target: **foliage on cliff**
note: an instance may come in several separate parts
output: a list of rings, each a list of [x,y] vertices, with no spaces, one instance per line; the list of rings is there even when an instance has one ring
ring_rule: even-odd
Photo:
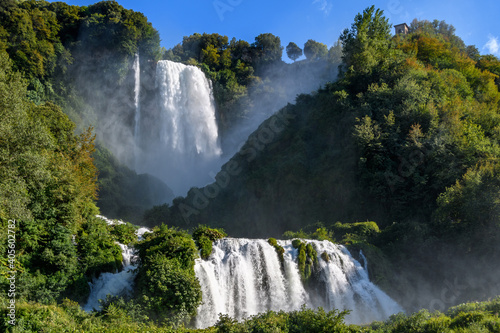
[[[26,98],[26,85],[18,73],[12,70],[12,64],[5,51],[0,51],[0,83],[1,87],[0,106],[0,184],[0,217],[2,230],[7,230],[8,220],[15,220],[15,245],[16,257],[15,266],[19,273],[17,286],[21,297],[42,302],[51,302],[67,294],[80,300],[88,291],[87,279],[103,271],[112,271],[121,266],[121,254],[104,225],[94,217],[98,210],[95,203],[97,193],[96,170],[91,155],[94,149],[92,128],[79,135],[74,134],[74,125],[57,105],[50,103],[36,105]],[[2,259],[1,285],[6,286],[9,267]],[[3,232],[0,247],[2,253],[7,254],[7,232]]]

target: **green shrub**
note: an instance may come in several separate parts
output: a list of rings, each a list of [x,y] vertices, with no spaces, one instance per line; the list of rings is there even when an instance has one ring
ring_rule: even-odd
[[[175,326],[187,321],[194,315],[202,299],[201,288],[199,282],[192,269],[185,268],[178,260],[168,258],[163,255],[157,253],[149,258],[143,265],[139,272],[137,279],[137,291],[140,302],[147,311],[148,315],[157,322],[161,323],[167,320]]]
[[[452,328],[466,328],[473,324],[474,323],[478,323],[482,321],[486,314],[485,312],[477,311],[471,311],[469,312],[462,312],[460,313],[455,317],[453,319],[450,326]]]
[[[429,318],[425,324],[424,327],[423,331],[430,333],[437,333],[446,332],[447,328],[449,328],[452,319],[442,314],[438,315],[439,316]]]
[[[350,331],[344,321],[345,317],[350,311],[342,311],[334,310],[326,312],[321,307],[316,310],[303,308],[299,311],[293,311],[288,314],[289,319],[288,322],[288,332],[348,332]]]
[[[210,228],[204,225],[200,225],[196,228],[195,228],[192,234],[192,238],[194,239],[197,246],[200,251],[201,256],[204,260],[208,258],[212,252],[212,246],[213,242],[219,239],[223,238],[227,236],[223,229]]]
[[[311,239],[310,234],[309,234],[305,232],[301,229],[301,230],[297,232],[289,231],[285,231],[282,236],[284,240],[285,239],[292,239],[296,238],[307,239]]]
[[[116,243],[107,226],[106,222],[97,218],[93,218],[85,223],[77,238],[77,246],[80,257],[80,262],[85,273],[90,277],[96,276],[103,272],[113,272],[121,268],[123,257],[122,259],[121,249]]]
[[[110,232],[115,238],[117,242],[127,245],[133,243],[137,241],[136,229],[133,225],[129,223],[124,223],[126,224],[114,224],[109,226]]]
[[[211,255],[212,251],[212,246],[213,244],[211,240],[205,235],[200,235],[196,241],[197,246],[200,251],[201,258],[206,259]]]
[[[315,232],[312,234],[312,238],[320,241],[327,240],[333,242],[333,238],[334,234],[333,231],[330,231],[328,230],[324,227],[319,227],[321,228],[317,228]]]
[[[189,321],[191,317],[195,315],[197,307],[201,302],[201,288],[194,271],[194,261],[197,256],[197,248],[191,236],[186,232],[163,225],[154,229],[152,233],[144,234],[144,239],[135,246],[138,250],[141,262],[137,272],[135,296],[144,310],[146,315],[157,323],[175,327]]]
[[[194,266],[194,261],[198,254],[197,248],[191,236],[185,231],[174,228],[170,228],[166,225],[162,225],[158,227],[155,227],[151,233],[144,233],[143,240],[137,243],[135,247],[138,251],[141,262],[145,262],[147,258],[157,253],[161,254],[170,259],[175,259],[179,261],[183,267],[192,269]]]
[[[341,238],[341,242],[345,244],[347,243],[350,244],[364,241],[369,242],[381,232],[378,226],[375,222],[365,222],[345,223],[337,222],[332,226],[333,232]]]

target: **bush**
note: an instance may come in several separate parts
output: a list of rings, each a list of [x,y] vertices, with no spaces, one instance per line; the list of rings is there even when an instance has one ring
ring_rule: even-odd
[[[375,222],[364,222],[346,223],[336,222],[332,227],[334,234],[340,237],[342,243],[354,243],[364,241],[369,242],[381,232],[378,226]]]
[[[110,225],[109,227],[110,229],[110,233],[113,235],[117,242],[127,245],[133,243],[137,241],[136,229],[133,225],[129,223],[124,223],[126,224],[120,224]]]
[[[192,236],[197,246],[200,251],[200,254],[203,259],[207,259],[211,255],[212,251],[212,243],[218,239],[223,238],[227,236],[223,229],[213,229],[203,225],[200,225],[193,231]]]
[[[452,321],[450,327],[453,328],[466,328],[473,324],[474,323],[478,323],[482,321],[486,314],[484,312],[478,311],[472,311],[467,313],[463,312],[459,313]]]
[[[190,235],[186,232],[163,225],[154,229],[152,233],[145,234],[144,239],[136,244],[141,262],[137,273],[135,296],[149,318],[153,319],[156,323],[176,327],[183,323],[187,323],[194,314],[202,299],[200,284],[194,273],[194,261],[197,256],[196,246]]]
[[[302,243],[303,242],[299,239],[294,239],[292,242],[292,246],[297,249],[299,248]]]
[[[154,320],[158,323],[166,323],[177,326],[188,321],[190,317],[196,314],[196,309],[200,304],[202,299],[201,288],[198,280],[195,275],[193,270],[185,268],[178,260],[168,258],[161,254],[157,253],[147,259],[140,269],[137,281],[137,291],[140,302],[147,312],[150,318]]]
[[[107,226],[106,222],[98,218],[93,218],[83,225],[82,229],[77,237],[78,251],[81,259],[80,262],[87,276],[92,277],[98,276],[101,272],[114,272],[118,270],[122,267],[122,259],[121,248],[115,243],[114,238],[111,234]]]

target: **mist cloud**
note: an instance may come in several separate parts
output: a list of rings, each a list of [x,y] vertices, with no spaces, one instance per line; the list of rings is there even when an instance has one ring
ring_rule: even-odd
[[[495,37],[489,34],[488,41],[483,48],[483,49],[487,49],[490,54],[496,55],[500,55],[500,43],[498,39],[498,37]]]

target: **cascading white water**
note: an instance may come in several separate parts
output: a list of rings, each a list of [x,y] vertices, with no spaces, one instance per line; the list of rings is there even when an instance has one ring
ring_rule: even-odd
[[[154,112],[142,112],[138,121],[140,128],[141,159],[136,167],[137,171],[150,173],[163,180],[173,191],[175,195],[185,195],[192,186],[203,186],[213,181],[210,172],[215,173],[220,167],[219,159],[222,152],[220,147],[216,117],[216,110],[210,82],[199,68],[170,61],[162,60],[157,63],[155,84],[156,88],[157,107]]]
[[[326,310],[351,310],[346,319],[347,323],[360,324],[386,319],[392,314],[404,311],[400,306],[370,281],[365,267],[355,260],[344,246],[325,241],[304,240],[313,246],[317,253],[318,264],[314,282],[306,288],[302,282],[298,267],[298,250],[294,248],[291,241],[277,241],[284,249],[283,264],[279,259],[275,249],[265,240],[225,238],[215,242],[211,256],[206,260],[196,259],[194,270],[201,286],[203,301],[198,310],[195,323],[199,329],[215,325],[221,312],[239,320],[270,310],[294,311],[300,309],[302,305],[312,308],[322,307]],[[99,299],[105,300],[107,295],[120,295],[132,291],[137,259],[133,250],[121,244],[124,268],[119,273],[104,273],[91,284],[91,293],[86,304],[83,308],[87,311],[100,310]],[[141,228],[136,232],[140,240],[145,232],[151,232],[146,228]],[[328,260],[324,259],[323,253],[327,254]],[[105,219],[109,223],[117,223],[110,220]]]
[[[135,56],[133,67],[134,75],[134,105],[135,109],[134,120],[135,121],[134,128],[134,137],[136,142],[140,142],[140,122],[141,118],[140,99],[140,83],[141,85],[140,76],[140,60],[138,52]]]
[[[325,310],[340,309],[352,310],[346,318],[347,322],[360,324],[385,319],[390,315],[402,311],[401,307],[377,287],[369,281],[366,269],[352,257],[345,247],[325,241],[309,241],[317,251],[319,268],[315,285],[305,288],[302,283],[297,264],[298,250],[293,247],[291,241],[277,241],[285,250],[283,268],[281,265],[275,250],[266,240],[235,239],[227,238],[216,242],[213,247],[213,252],[208,260],[198,259],[195,265],[195,271],[201,285],[203,294],[203,304],[199,307],[196,322],[198,328],[208,327],[216,323],[219,313],[227,314],[239,320],[269,310],[298,310],[304,304],[308,307],[315,308],[321,305]],[[327,263],[321,256],[324,251],[330,259]]]
[[[135,270],[137,267],[138,257],[133,248],[131,248],[126,245],[118,243],[122,251],[123,265],[121,272],[111,273],[104,273],[100,274],[99,278],[94,281],[90,285],[91,292],[86,303],[83,307],[85,311],[89,312],[93,310],[98,310],[101,308],[99,300],[105,300],[107,295],[111,295],[114,296],[127,294],[132,292],[133,282],[136,275]],[[141,240],[143,234],[147,232],[152,232],[148,229],[143,227],[136,230],[136,234],[139,240]],[[97,217],[104,220],[108,224],[122,224],[125,222],[119,221],[114,221],[98,214]]]
[[[123,262],[123,266],[122,271],[115,273],[102,273],[97,280],[96,280],[90,285],[91,291],[87,301],[83,308],[85,311],[89,312],[93,310],[98,310],[101,308],[99,300],[105,300],[107,295],[117,296],[132,292],[132,287],[135,276],[137,257],[132,249],[125,245],[119,244],[122,250]]]
[[[201,70],[194,66],[187,66],[180,63],[165,60],[158,62],[156,79],[160,95],[161,119],[160,140],[173,151],[185,154],[211,156],[217,156],[221,153],[218,141],[218,132],[215,115],[215,106],[210,83]]]

